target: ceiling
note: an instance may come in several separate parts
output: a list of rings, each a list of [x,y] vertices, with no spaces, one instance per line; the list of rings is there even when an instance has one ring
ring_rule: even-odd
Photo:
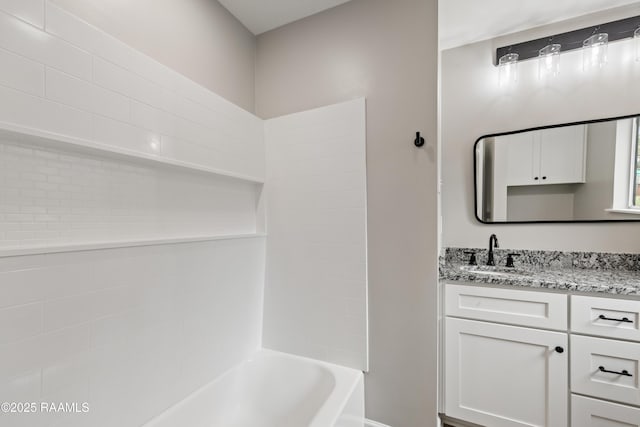
[[[602,10],[639,2],[637,0],[462,0],[439,0],[439,36],[442,50],[462,45],[536,27]]]
[[[439,36],[442,50],[544,25],[615,7],[636,3],[640,4],[639,0],[439,0]],[[345,0],[218,0],[226,8],[255,35],[265,32],[350,1]]]
[[[351,0],[234,0],[219,0],[219,2],[250,30],[255,35],[257,35],[270,30],[350,1]]]

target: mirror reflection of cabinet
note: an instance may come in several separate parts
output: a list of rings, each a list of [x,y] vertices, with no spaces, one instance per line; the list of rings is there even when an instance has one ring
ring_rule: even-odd
[[[488,135],[479,138],[474,146],[474,158],[475,216],[484,223],[607,221],[640,221],[640,115],[628,116],[530,129],[517,132]]]
[[[581,183],[585,182],[586,136],[586,125],[575,126],[544,129],[536,132],[528,132],[503,136],[503,138],[510,143],[503,145],[507,150],[506,158],[507,162],[507,186],[558,184]]]

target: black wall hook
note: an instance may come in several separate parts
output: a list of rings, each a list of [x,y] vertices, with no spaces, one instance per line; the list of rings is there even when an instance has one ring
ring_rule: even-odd
[[[424,137],[420,136],[420,132],[416,132],[416,138],[414,141],[415,146],[417,147],[421,147],[425,144],[425,140]]]

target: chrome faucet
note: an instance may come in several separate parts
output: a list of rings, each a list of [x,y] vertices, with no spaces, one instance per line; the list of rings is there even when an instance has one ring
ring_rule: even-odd
[[[490,266],[495,266],[494,255],[493,249],[495,248],[499,248],[499,245],[497,237],[495,234],[492,234],[489,239],[489,249],[487,261],[487,265]]]

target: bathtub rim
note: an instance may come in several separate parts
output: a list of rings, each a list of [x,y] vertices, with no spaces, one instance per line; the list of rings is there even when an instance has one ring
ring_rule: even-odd
[[[295,360],[302,360],[308,363],[322,366],[329,369],[336,377],[334,389],[317,411],[308,427],[326,427],[335,425],[357,387],[360,380],[363,376],[363,372],[359,370],[316,359],[268,349],[262,349],[253,356],[275,355]]]
[[[218,376],[195,390],[182,399],[146,421],[141,427],[165,427],[162,423],[175,414],[188,409],[189,405],[199,396],[217,383],[222,381],[227,377],[231,375],[248,363],[267,356],[275,356],[281,358],[295,360],[324,367],[328,369],[335,377],[335,386],[327,398],[313,416],[312,420],[308,427],[326,427],[335,425],[359,384],[363,381],[364,375],[362,371],[320,360],[264,348],[257,350],[249,357],[228,369]]]

